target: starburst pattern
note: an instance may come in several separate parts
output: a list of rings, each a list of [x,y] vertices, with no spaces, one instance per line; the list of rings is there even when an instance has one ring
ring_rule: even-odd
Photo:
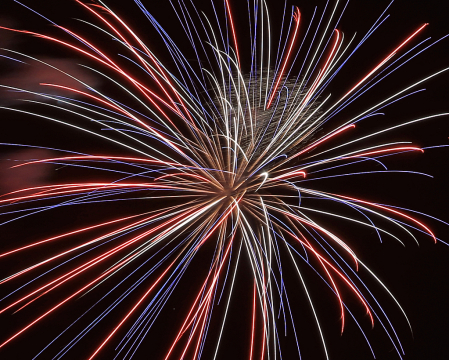
[[[327,190],[322,184],[335,177],[377,173],[379,164],[389,174],[383,159],[392,156],[420,156],[425,149],[408,142],[379,142],[383,135],[405,126],[448,115],[443,113],[412,119],[368,133],[358,132],[358,123],[368,121],[389,105],[416,92],[419,85],[449,69],[443,69],[396,91],[344,121],[337,116],[371,88],[434,43],[421,39],[427,24],[419,25],[338,98],[327,93],[329,84],[386,19],[385,10],[364,36],[347,38],[336,28],[348,4],[337,1],[305,21],[298,6],[286,11],[279,38],[273,37],[267,3],[261,0],[248,1],[250,48],[244,48],[231,0],[213,2],[213,16],[202,14],[192,3],[180,1],[174,8],[196,57],[194,64],[139,0],[134,1],[159,34],[171,56],[171,65],[159,59],[122,18],[104,3],[74,0],[94,20],[82,23],[98,34],[89,38],[59,25],[60,36],[2,27],[2,29],[31,35],[72,51],[96,65],[84,67],[103,79],[114,91],[94,87],[41,60],[10,50],[8,56],[20,61],[39,62],[78,82],[81,88],[62,83],[41,83],[51,91],[36,92],[4,85],[7,89],[38,97],[28,102],[50,110],[46,112],[14,108],[8,110],[56,122],[112,143],[123,151],[122,155],[72,153],[21,163],[15,168],[45,163],[105,174],[103,181],[74,181],[31,187],[7,193],[0,198],[5,223],[67,206],[82,206],[126,200],[136,202],[134,212],[39,240],[1,253],[0,260],[28,254],[41,247],[60,249],[45,256],[2,278],[0,285],[14,284],[14,289],[2,298],[1,316],[33,308],[35,315],[0,343],[0,349],[11,347],[26,333],[55,314],[67,311],[80,297],[95,294],[95,301],[38,354],[36,358],[64,358],[93,334],[100,337],[87,358],[93,360],[115,344],[117,358],[130,359],[144,342],[153,343],[167,305],[182,282],[192,282],[192,294],[179,302],[185,307],[172,339],[160,342],[166,349],[162,359],[219,358],[231,304],[236,297],[248,299],[247,346],[239,358],[277,359],[282,357],[283,332],[297,346],[296,357],[301,358],[301,343],[285,273],[293,273],[306,299],[315,323],[311,325],[323,344],[319,356],[329,357],[320,319],[303,268],[311,269],[339,303],[342,333],[349,318],[357,324],[374,356],[366,329],[380,323],[400,359],[405,354],[393,324],[358,272],[360,268],[387,292],[403,313],[402,309],[388,289],[358,257],[344,237],[327,228],[322,219],[327,217],[374,231],[381,240],[383,235],[403,243],[402,235],[415,239],[420,232],[436,243],[437,238],[423,220],[411,211]],[[236,294],[235,285],[243,266],[252,275],[244,293]],[[99,38],[112,39],[122,53],[115,55]],[[359,322],[354,313],[362,310],[369,316]],[[97,330],[104,321],[110,324],[107,332]],[[198,270],[194,277],[189,271],[192,267]]]

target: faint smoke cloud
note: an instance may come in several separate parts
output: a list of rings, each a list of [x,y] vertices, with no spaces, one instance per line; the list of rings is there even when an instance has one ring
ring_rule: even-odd
[[[28,61],[28,63],[20,63],[16,62],[13,70],[0,76],[0,84],[38,93],[63,96],[75,98],[80,96],[72,91],[41,85],[41,83],[50,84],[67,87],[86,92],[86,87],[78,81],[47,65],[34,61]],[[62,71],[95,88],[98,88],[99,84],[98,78],[94,76],[87,71],[79,67],[73,59],[39,58],[41,60]],[[17,91],[7,89],[3,89],[0,94],[0,105],[13,105],[18,103],[24,99],[44,101],[55,101],[44,97],[24,92],[17,93]],[[2,62],[7,61],[3,58]]]
[[[39,160],[53,157],[55,155],[51,151],[43,149],[23,149],[6,154],[0,155],[0,194],[4,194],[24,188],[36,187],[37,186],[47,185],[54,165],[46,163],[40,163],[14,167],[14,166],[31,161]]]

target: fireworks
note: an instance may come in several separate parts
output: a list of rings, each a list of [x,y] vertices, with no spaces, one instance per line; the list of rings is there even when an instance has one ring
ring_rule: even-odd
[[[387,52],[382,52],[375,64],[365,67],[364,73],[333,96],[330,88],[387,19],[386,9],[363,35],[344,34],[338,27],[348,4],[336,0],[303,15],[300,6],[284,7],[284,16],[274,22],[265,1],[249,0],[247,21],[243,23],[232,0],[215,1],[207,5],[211,12],[202,14],[193,1],[172,4],[184,32],[181,40],[163,28],[140,1],[134,0],[162,40],[170,60],[166,60],[106,3],[73,0],[87,17],[76,30],[57,25],[56,35],[2,26],[5,31],[30,35],[84,58],[82,76],[48,62],[14,50],[4,51],[10,61],[37,63],[63,76],[59,82],[41,81],[42,92],[5,84],[4,89],[25,94],[30,107],[7,108],[15,113],[55,122],[119,150],[89,154],[59,150],[59,155],[19,163],[11,170],[46,164],[81,172],[74,180],[31,186],[4,194],[0,199],[4,226],[70,208],[95,213],[99,219],[16,246],[10,244],[0,255],[0,260],[21,259],[18,270],[9,271],[0,281],[3,287],[0,314],[4,319],[25,313],[18,326],[0,340],[0,352],[10,350],[32,331],[57,324],[49,339],[35,354],[37,358],[135,358],[151,354],[150,359],[229,359],[226,343],[238,332],[242,348],[235,347],[233,358],[263,359],[300,358],[306,331],[313,332],[322,345],[315,357],[329,358],[324,318],[320,316],[317,293],[326,294],[326,302],[338,305],[339,329],[342,334],[349,323],[356,324],[366,344],[367,354],[375,354],[370,336],[371,326],[380,327],[399,359],[405,354],[394,324],[367,283],[373,283],[406,316],[398,301],[358,255],[345,232],[335,230],[334,223],[355,226],[357,234],[372,234],[373,241],[438,241],[422,213],[376,202],[375,194],[365,200],[346,191],[334,192],[335,179],[394,172],[385,165],[390,157],[419,158],[426,149],[410,142],[381,140],[399,129],[449,115],[440,113],[389,123],[367,132],[363,124],[378,118],[389,106],[421,91],[420,85],[447,71],[446,67],[391,90],[362,110],[354,105],[405,64],[442,40],[431,41],[423,35],[428,24],[418,24]],[[190,52],[178,43],[188,38]],[[312,318],[305,326],[302,316]]]

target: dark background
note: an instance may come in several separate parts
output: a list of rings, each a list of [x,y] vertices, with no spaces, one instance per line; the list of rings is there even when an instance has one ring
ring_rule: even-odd
[[[379,287],[373,288],[397,330],[404,347],[406,360],[417,359],[445,360],[449,358],[449,311],[448,307],[449,285],[449,248],[442,243],[433,244],[430,238],[418,234],[419,246],[410,238],[404,236],[405,248],[387,237],[382,245],[373,235],[329,220],[329,228],[346,238],[358,255],[390,289],[406,312],[413,328],[412,337],[400,312]],[[433,175],[433,179],[412,175],[375,175],[351,179],[347,181],[336,180],[322,184],[323,188],[365,198],[382,203],[410,208],[449,221],[449,191],[448,150],[443,148],[386,160],[387,165],[392,169],[421,171]],[[447,4],[442,0],[414,1],[397,0],[387,12],[392,15],[352,59],[335,79],[327,91],[337,95],[346,91],[409,34],[425,22],[431,23],[417,39],[429,36],[435,39],[449,33]],[[77,134],[60,126],[1,111],[0,141],[68,149],[82,152],[121,153],[114,147],[82,134]],[[409,63],[341,113],[334,121],[343,121],[379,100],[442,68],[449,66],[449,40],[448,38]],[[350,319],[343,337],[339,333],[339,315],[335,300],[328,290],[323,290],[318,277],[304,269],[310,281],[319,315],[328,343],[331,359],[371,359],[363,339]],[[384,117],[366,121],[356,131],[365,132],[382,128],[391,122],[396,123],[426,115],[449,110],[449,74],[444,74],[424,84],[426,91],[402,101],[386,109]],[[24,224],[6,227],[2,234],[2,249],[7,249],[12,241],[25,241],[30,232],[41,236],[58,233],[74,222],[89,223],[91,214],[99,214],[94,208],[77,211],[65,210],[64,214],[54,214],[51,221],[42,217]],[[55,333],[72,317],[68,306],[47,323],[8,345],[2,359],[27,359],[49,341],[46,333]],[[449,117],[406,128],[381,139],[395,141],[409,140],[421,147],[448,144]],[[387,5],[389,1],[352,1],[349,6],[338,28],[350,37],[356,31],[363,35]],[[242,277],[236,286],[244,298],[240,300],[233,312],[239,316],[230,320],[235,329],[234,334],[225,339],[222,359],[244,359],[235,353],[248,333],[242,326],[248,320],[250,307],[244,296],[252,294],[248,287],[252,280]],[[107,1],[137,32],[162,60],[168,57],[154,31],[132,1]],[[86,13],[72,2],[59,0],[36,4],[30,1],[24,2],[61,25],[83,30],[73,18],[87,18]],[[44,19],[8,0],[0,4],[0,13],[4,22],[13,20],[14,27],[56,34],[55,30]],[[304,359],[324,359],[319,347],[318,336],[306,303],[297,295],[297,309],[306,309],[299,313],[298,330]],[[43,41],[19,35],[6,46],[37,56],[47,56],[76,62],[82,60],[77,56]],[[152,0],[143,2],[165,29],[189,51],[189,46],[168,2],[161,0],[152,4]],[[165,334],[171,334],[166,324],[176,320],[177,311],[165,313],[160,333],[153,336],[138,354],[136,358],[161,359],[152,346],[153,341],[162,342]],[[371,339],[378,359],[394,359],[398,358],[377,325]],[[232,1],[239,33],[245,35],[246,17],[246,3],[237,5]],[[322,9],[324,1],[297,1],[287,2],[300,7],[305,21],[309,19],[315,3]],[[20,321],[8,314],[2,314],[2,342]],[[274,30],[280,23],[284,3],[279,1],[269,1]],[[448,227],[435,221],[425,220],[441,240],[449,242]],[[0,73],[4,77],[18,69],[14,65],[2,59]],[[104,337],[98,330],[84,347],[88,348]],[[194,3],[208,14],[212,14],[210,4],[203,0]],[[80,300],[75,307],[82,308],[94,299],[94,295]],[[13,150],[8,146],[0,149],[3,157],[8,158]],[[248,57],[248,47],[242,44],[242,64]],[[182,298],[189,287],[181,287],[174,297]],[[361,311],[359,318],[365,329],[369,329],[368,322]],[[283,359],[296,358],[297,354],[286,351]],[[10,272],[10,265],[2,264],[2,274]],[[115,324],[117,317],[104,325],[104,329]],[[33,313],[25,313],[21,319],[34,318]],[[29,264],[26,259],[20,259],[18,266]],[[126,213],[133,211],[123,206],[119,210]],[[175,301],[166,308],[176,309]],[[82,358],[81,353],[68,358]],[[107,353],[100,358],[112,359]],[[295,289],[291,298],[296,299]],[[55,176],[69,177],[73,174]]]

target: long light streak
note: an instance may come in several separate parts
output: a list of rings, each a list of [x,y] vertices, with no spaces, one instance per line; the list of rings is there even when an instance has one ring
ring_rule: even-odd
[[[299,25],[300,25],[301,14],[299,8],[295,7],[293,16],[295,23],[295,27],[292,33],[292,36],[289,47],[286,54],[280,69],[278,73],[276,82],[271,92],[267,105],[266,106],[268,110],[271,106],[272,102],[277,92],[280,82],[283,78],[286,67],[290,58],[293,47],[295,44],[296,38],[298,34]]]

